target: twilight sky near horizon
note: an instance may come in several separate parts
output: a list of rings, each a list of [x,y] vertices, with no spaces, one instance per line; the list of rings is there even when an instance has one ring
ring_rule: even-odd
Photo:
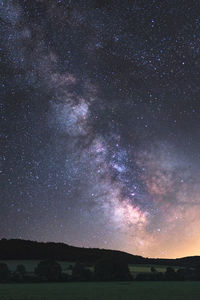
[[[184,0],[163,1],[149,0],[117,1],[79,0],[75,1],[65,0],[0,0],[0,90],[1,112],[1,167],[0,172],[2,187],[0,203],[0,238],[19,238],[43,241],[58,241],[77,246],[119,249],[135,254],[152,257],[177,257],[193,255],[200,255],[200,65],[200,1]]]

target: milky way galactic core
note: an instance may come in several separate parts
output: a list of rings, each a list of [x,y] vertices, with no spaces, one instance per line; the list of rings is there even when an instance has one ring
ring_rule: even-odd
[[[157,1],[153,0],[115,1],[26,0],[16,1],[0,0],[0,75],[1,123],[1,176],[2,188],[0,204],[0,238],[19,238],[43,241],[64,242],[75,246],[110,248],[150,257],[177,257],[193,255],[200,255],[200,89],[200,1]]]

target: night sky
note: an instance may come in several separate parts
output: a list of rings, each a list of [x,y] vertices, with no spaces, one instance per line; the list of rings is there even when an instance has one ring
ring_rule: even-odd
[[[0,89],[1,111],[1,161],[0,238],[18,238],[45,241],[63,242],[71,245],[117,249],[140,255],[152,257],[177,257],[193,255],[200,255],[200,2],[190,0],[140,0],[106,1],[84,0],[35,0],[0,0]]]

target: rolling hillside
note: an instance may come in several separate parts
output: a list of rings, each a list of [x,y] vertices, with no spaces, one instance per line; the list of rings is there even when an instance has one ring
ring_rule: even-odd
[[[157,259],[145,258],[141,256],[134,255],[124,252],[120,251],[103,249],[93,248],[85,248],[70,246],[66,244],[60,243],[46,242],[48,243],[25,240],[17,239],[0,239],[0,260],[8,260],[12,259],[19,260],[45,259],[49,258],[53,259],[71,261],[71,262],[76,261],[93,263],[98,260],[104,258],[108,258],[124,260],[131,264],[158,264],[163,265],[186,266],[195,266],[196,264],[200,264],[200,256],[187,257],[175,259]]]

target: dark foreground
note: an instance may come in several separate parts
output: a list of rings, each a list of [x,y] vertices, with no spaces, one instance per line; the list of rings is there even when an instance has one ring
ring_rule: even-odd
[[[182,300],[186,299],[195,300],[200,300],[200,282],[119,282],[97,283],[85,282],[87,283],[58,283],[36,284],[0,284],[0,300],[61,300],[67,299],[72,300],[150,300]]]

